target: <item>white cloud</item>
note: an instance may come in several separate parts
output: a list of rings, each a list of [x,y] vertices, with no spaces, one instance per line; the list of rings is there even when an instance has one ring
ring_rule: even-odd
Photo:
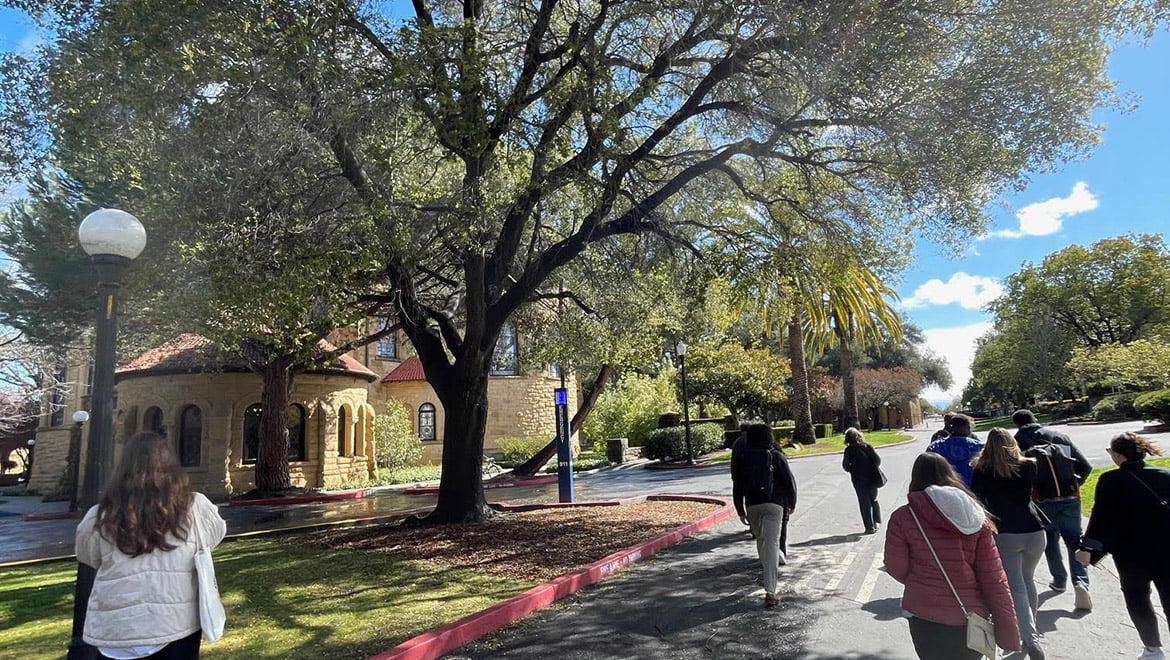
[[[927,348],[945,359],[952,375],[952,386],[946,390],[933,386],[924,390],[923,396],[934,403],[947,403],[962,391],[971,377],[971,366],[975,353],[977,339],[991,329],[992,322],[981,322],[975,324],[957,327],[928,329],[923,331]]]
[[[1010,229],[993,232],[984,237],[1020,238],[1026,236],[1041,236],[1053,234],[1061,230],[1064,218],[1096,209],[1099,204],[1097,197],[1089,191],[1085,182],[1076,182],[1069,196],[1053,198],[1028,205],[1017,211],[1015,215],[1019,222],[1019,230]]]
[[[994,278],[970,275],[964,272],[955,272],[946,283],[937,278],[929,280],[915,289],[913,296],[902,301],[903,307],[910,309],[931,305],[942,305],[956,303],[966,309],[982,309],[985,305],[1001,296],[1004,290],[1003,286]]]

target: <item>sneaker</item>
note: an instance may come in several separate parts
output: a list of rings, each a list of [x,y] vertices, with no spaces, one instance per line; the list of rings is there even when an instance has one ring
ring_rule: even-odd
[[[865,528],[864,533],[864,534],[868,535],[875,534],[876,532],[876,528],[872,527],[868,527],[870,528]]]
[[[1142,655],[1138,656],[1138,660],[1166,660],[1167,656],[1166,655],[1161,647],[1152,647],[1148,646],[1144,648]]]
[[[1056,593],[1062,593],[1066,591],[1066,587],[1062,585],[1058,585],[1057,583],[1053,582],[1048,585],[1048,588],[1052,591]]]
[[[1023,643],[1023,649],[1027,656],[1028,660],[1045,660],[1045,655],[1039,644],[1035,643]]]
[[[1075,609],[1080,610],[1091,611],[1093,607],[1092,600],[1087,586],[1080,584],[1074,585],[1075,601],[1074,599]]]

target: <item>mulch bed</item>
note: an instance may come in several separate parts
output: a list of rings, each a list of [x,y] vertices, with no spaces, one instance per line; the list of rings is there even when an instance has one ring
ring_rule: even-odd
[[[715,505],[699,502],[645,501],[613,506],[557,508],[499,514],[487,522],[473,525],[449,525],[415,528],[387,525],[321,532],[299,537],[287,542],[318,544],[333,548],[391,553],[449,568],[466,568],[523,581],[547,581],[571,572],[617,551],[651,539],[689,523],[717,509]]]

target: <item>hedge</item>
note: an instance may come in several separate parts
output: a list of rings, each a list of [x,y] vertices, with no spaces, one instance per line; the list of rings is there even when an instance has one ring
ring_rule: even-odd
[[[772,429],[774,439],[783,445],[783,441],[788,441],[792,440],[794,434],[795,428],[794,426],[774,426]]]
[[[651,431],[643,447],[643,456],[653,460],[663,460],[667,458],[682,458],[686,456],[685,426],[675,426]],[[696,456],[722,449],[724,436],[722,425],[713,423],[706,423],[691,426],[692,449]]]
[[[830,423],[814,424],[814,434],[816,438],[821,439],[830,437],[833,433],[833,425]]]
[[[1092,407],[1092,418],[1099,421],[1129,419],[1137,419],[1139,416],[1134,406],[1135,399],[1139,394],[1129,392],[1105,396]]]
[[[1143,393],[1136,397],[1133,402],[1135,410],[1143,419],[1154,420],[1159,420],[1165,423],[1170,423],[1170,389],[1163,389]]]

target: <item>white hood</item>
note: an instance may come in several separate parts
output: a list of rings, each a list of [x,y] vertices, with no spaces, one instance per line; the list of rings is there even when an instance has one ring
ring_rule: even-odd
[[[929,486],[924,491],[941,513],[963,534],[968,535],[978,532],[983,526],[986,520],[986,515],[982,507],[970,496],[961,489],[949,486]]]

